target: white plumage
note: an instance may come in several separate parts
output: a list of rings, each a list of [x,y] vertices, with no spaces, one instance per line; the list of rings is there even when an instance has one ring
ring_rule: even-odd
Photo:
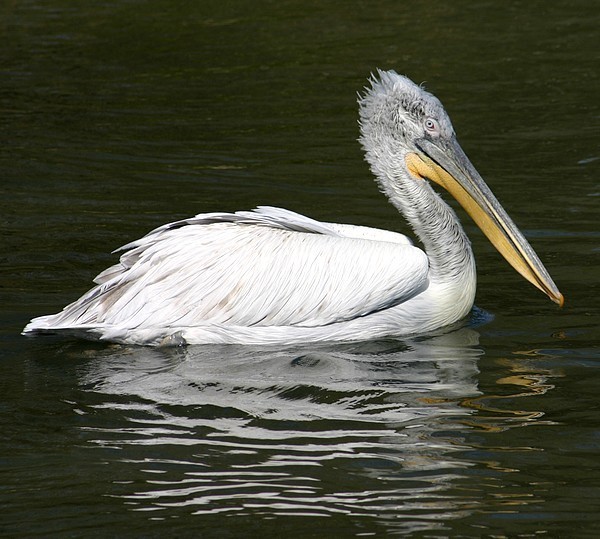
[[[285,344],[332,340],[356,340],[427,332],[463,318],[472,307],[475,293],[475,265],[469,243],[453,211],[436,195],[427,179],[445,185],[462,203],[461,198],[439,179],[445,172],[452,179],[461,174],[480,180],[456,142],[450,122],[439,101],[409,80],[393,72],[381,72],[360,102],[362,143],[374,174],[393,204],[404,214],[425,246],[425,253],[402,234],[372,228],[320,222],[281,208],[261,207],[251,212],[212,213],[165,225],[120,249],[125,251],[119,262],[96,277],[97,286],[57,314],[36,318],[24,329],[24,334],[61,331],[83,337],[137,344],[166,345],[209,343]],[[515,243],[525,242],[527,263],[546,272],[519,232]],[[491,195],[494,212],[503,211],[491,193],[483,192],[487,200]],[[440,148],[449,160],[447,168],[435,154]],[[504,213],[500,220],[514,226]],[[543,272],[542,284],[550,278]]]

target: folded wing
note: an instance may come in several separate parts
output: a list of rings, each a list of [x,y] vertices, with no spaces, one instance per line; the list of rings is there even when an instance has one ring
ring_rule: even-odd
[[[125,246],[119,263],[103,272],[95,279],[99,285],[57,314],[33,320],[25,331],[83,327],[144,328],[179,328],[215,324],[242,326],[295,326],[316,327],[349,320],[398,305],[423,291],[427,286],[428,263],[426,255],[400,234],[363,227],[322,223],[279,208],[260,208],[254,212],[206,214],[160,227],[141,239]]]

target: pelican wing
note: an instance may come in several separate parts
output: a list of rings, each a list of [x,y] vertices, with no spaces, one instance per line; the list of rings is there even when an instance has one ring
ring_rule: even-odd
[[[32,322],[30,330],[86,327],[135,328],[181,328],[211,324],[243,326],[294,326],[315,327],[348,320],[386,309],[403,302],[427,288],[428,263],[426,255],[400,234],[363,227],[322,223],[288,211],[275,208],[261,208],[255,212],[206,214],[160,227],[143,238],[126,246],[119,263],[95,278],[99,285],[58,314]]]

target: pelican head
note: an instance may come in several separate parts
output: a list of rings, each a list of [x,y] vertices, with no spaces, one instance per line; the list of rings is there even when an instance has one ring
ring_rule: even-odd
[[[423,241],[424,232],[414,225],[419,220],[414,216],[417,212],[427,211],[427,204],[411,204],[418,192],[432,198],[434,194],[429,182],[434,182],[449,192],[469,214],[495,247],[518,273],[562,306],[564,299],[533,249],[507,214],[460,147],[450,120],[440,101],[411,80],[392,71],[378,71],[378,77],[371,77],[371,85],[359,99],[361,140],[368,161],[383,190],[413,224],[417,233]]]

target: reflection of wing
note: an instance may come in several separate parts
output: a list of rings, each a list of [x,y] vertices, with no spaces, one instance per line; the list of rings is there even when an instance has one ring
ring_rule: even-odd
[[[462,405],[463,399],[479,395],[477,361],[481,354],[475,332],[465,329],[436,337],[404,341],[385,340],[348,344],[263,347],[207,345],[200,347],[157,348],[139,347],[101,347],[90,350],[91,358],[77,370],[82,398],[72,405],[79,414],[78,444],[102,448],[102,455],[121,482],[113,494],[138,511],[160,510],[161,518],[185,514],[216,516],[215,523],[223,523],[223,514],[272,515],[285,521],[300,515],[370,515],[384,523],[386,533],[394,522],[414,521],[415,513],[421,518],[428,506],[427,522],[438,522],[441,514],[450,513],[454,517],[467,507],[478,508],[479,490],[475,490],[469,505],[456,498],[457,489],[473,480],[473,474],[460,472],[481,464],[481,454],[466,444],[465,425],[477,412]],[[322,535],[339,537],[334,529]]]
[[[374,340],[355,343],[331,343],[272,347],[240,345],[207,345],[200,347],[150,348],[145,347],[101,348],[91,352],[94,358],[81,372],[83,386],[103,394],[138,396],[147,406],[157,406],[157,413],[164,414],[162,407],[170,404],[197,409],[202,406],[236,408],[249,417],[301,421],[320,419],[349,420],[348,428],[361,430],[360,422],[389,423],[393,432],[399,421],[410,421],[430,415],[434,424],[444,411],[453,410],[452,419],[473,414],[470,408],[461,406],[460,398],[479,396],[477,362],[483,353],[478,344],[480,334],[469,328],[463,327],[455,331],[443,332],[431,337],[405,340]],[[233,424],[218,413],[214,417],[215,430],[229,431]],[[165,421],[176,421],[176,417],[166,413]]]
[[[98,286],[56,315],[36,319],[27,330],[107,327],[112,329],[177,328],[216,324],[242,326],[287,326],[316,327],[350,320],[400,304],[427,288],[427,256],[400,234],[361,227],[320,223],[294,213],[272,208],[262,208],[259,213],[207,214],[161,227],[143,238],[126,246],[119,263],[96,277]]]

